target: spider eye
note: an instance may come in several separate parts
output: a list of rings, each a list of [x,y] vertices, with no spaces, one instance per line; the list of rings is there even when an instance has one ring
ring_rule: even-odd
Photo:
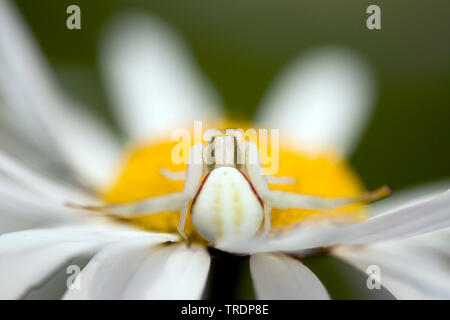
[[[214,128],[206,130],[203,136],[204,141],[209,143],[213,142],[216,137],[221,136],[222,136],[222,131],[218,129]]]
[[[227,136],[231,136],[233,137],[239,142],[243,140],[243,132],[240,130],[234,129],[228,128],[230,129],[225,129],[225,133]]]

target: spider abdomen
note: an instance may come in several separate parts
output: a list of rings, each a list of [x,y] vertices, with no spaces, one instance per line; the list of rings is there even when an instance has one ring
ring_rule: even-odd
[[[250,239],[258,230],[262,222],[263,216],[263,207],[261,201],[250,183],[242,173],[233,167],[220,167],[212,171],[205,179],[192,205],[191,217],[196,230],[206,239],[214,244],[223,244],[230,243],[234,241],[244,241]]]

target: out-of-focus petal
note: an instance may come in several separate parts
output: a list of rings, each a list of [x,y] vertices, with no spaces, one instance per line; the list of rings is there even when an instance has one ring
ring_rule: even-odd
[[[100,64],[102,68],[107,89],[118,118],[122,122],[125,129],[134,137],[143,138],[162,133],[195,120],[205,120],[220,117],[220,102],[211,86],[197,71],[189,58],[188,50],[170,27],[156,17],[135,13],[129,13],[115,18],[106,30],[101,47]]]
[[[398,238],[403,238],[443,229],[450,226],[450,190],[431,198],[427,197],[423,200],[418,202],[414,201],[409,205],[404,205],[385,213],[380,214],[360,223],[347,225],[341,225],[330,223],[302,225],[284,233],[270,237],[257,237],[253,240],[227,247],[227,251],[238,253],[249,253],[275,251],[295,252],[325,246],[330,246],[338,244],[350,244],[357,245]]]
[[[41,283],[61,266],[70,259],[82,253],[99,247],[115,241],[122,241],[126,239],[140,237],[144,239],[154,237],[164,241],[171,240],[170,235],[158,234],[153,234],[135,231],[107,228],[69,227],[48,229],[37,229],[5,234],[0,237],[0,299],[13,299],[20,298],[31,288]]]
[[[81,286],[80,290],[67,290],[64,299],[199,299],[204,289],[210,265],[210,257],[205,249],[195,245],[188,248],[184,245],[160,246],[154,246],[155,243],[138,242],[134,241],[124,244],[112,245],[99,252],[80,273],[80,280]]]
[[[318,226],[307,226],[294,228],[292,231],[271,236],[257,236],[248,241],[234,244],[231,246],[227,246],[226,251],[239,254],[251,254],[263,252],[270,252],[277,251],[297,253],[300,251],[326,246],[334,243],[342,233],[341,230],[344,228],[334,225],[322,225]]]
[[[45,205],[37,208],[34,206],[35,202],[33,196],[29,204],[27,196],[30,194],[24,189],[16,185],[9,181],[5,183],[4,179],[0,178],[0,202],[2,205],[0,212],[0,234],[33,228],[37,227],[44,222],[47,226],[61,220],[66,215],[53,215],[51,211],[47,210]],[[75,213],[72,217],[75,218]],[[55,213],[56,210],[52,212]]]
[[[280,253],[260,253],[251,256],[250,261],[250,265],[254,286],[258,299],[307,300],[315,299],[316,300],[329,299],[329,294],[318,278],[305,266],[299,261],[293,258]]]
[[[39,50],[12,4],[8,1],[0,1],[0,8],[0,71],[0,93],[4,101],[2,112],[13,112],[12,118],[21,123],[24,131],[28,131],[28,137],[32,140],[33,135],[48,143],[41,152],[54,151],[54,158],[59,156],[85,181],[96,186],[106,183],[106,179],[111,176],[119,150],[115,140],[99,121],[84,114],[79,114],[74,111],[74,104],[60,92],[55,80]]]
[[[397,209],[402,206],[409,205],[422,202],[450,189],[450,180],[443,180],[429,183],[402,190],[396,191],[390,196],[380,201],[378,201],[370,205],[369,207],[371,215],[376,215],[383,214],[387,213],[393,209]]]
[[[431,198],[427,197],[420,201],[413,201],[413,203],[404,205],[381,214],[356,225],[349,227],[345,236],[340,242],[348,244],[363,244],[392,239],[398,237],[404,237],[411,236],[446,228],[450,225],[450,189],[445,192],[437,195]]]
[[[0,297],[3,299],[19,299],[24,295],[32,288],[39,285],[49,276],[55,272],[63,265],[71,259],[87,251],[93,247],[93,244],[85,242],[70,243],[55,244],[43,246],[33,246],[26,250],[11,253],[0,256],[0,269],[2,273],[0,276],[1,289],[0,290]]]
[[[39,226],[49,226],[58,223],[67,223],[81,221],[86,214],[80,210],[76,210],[66,207],[61,203],[56,202],[43,198],[42,195],[34,193],[27,189],[5,178],[0,176],[0,201],[1,205],[0,216],[0,234],[4,233],[33,228]]]
[[[81,110],[79,107],[69,107],[58,110],[53,110],[47,113],[47,118],[51,123],[58,122],[52,129],[54,135],[61,135],[57,138],[58,145],[64,156],[81,180],[90,186],[100,188],[110,184],[117,170],[121,153],[121,149],[118,142],[107,127],[92,114]]]
[[[82,191],[52,180],[29,168],[0,150],[0,172],[4,175],[17,182],[30,190],[32,190],[36,193],[46,197],[48,199],[42,199],[43,202],[50,199],[57,202],[62,203],[66,201],[93,201],[94,199],[86,193]]]
[[[374,265],[378,266],[380,271],[380,283],[398,299],[450,299],[450,279],[449,275],[450,265],[450,229],[401,240],[395,240],[359,247],[337,247],[333,254],[367,273],[367,268]]]
[[[342,48],[326,47],[311,51],[287,66],[270,89],[262,104],[257,120],[262,125],[278,129],[294,144],[314,152],[334,150],[348,154],[352,151],[359,139],[373,110],[375,85],[372,72],[364,60],[357,53]]]

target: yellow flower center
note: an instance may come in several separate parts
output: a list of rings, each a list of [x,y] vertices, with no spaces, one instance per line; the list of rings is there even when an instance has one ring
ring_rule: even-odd
[[[276,177],[291,177],[295,179],[295,183],[280,185],[270,185],[271,189],[332,198],[357,196],[365,191],[359,179],[345,160],[339,159],[332,153],[312,154],[290,147],[281,139],[279,153],[279,169]],[[168,169],[172,171],[182,171],[187,169],[185,164],[175,165],[171,159],[172,150],[179,142],[171,141],[170,136],[166,139],[160,139],[143,144],[131,151],[128,151],[124,159],[122,168],[114,184],[105,189],[103,196],[104,200],[111,203],[127,203],[183,190],[184,181],[170,180],[161,174],[161,169]],[[271,215],[271,224],[274,231],[286,230],[300,223],[309,223],[324,219],[344,220],[352,222],[358,222],[364,219],[366,215],[362,205],[350,205],[338,209],[326,210],[289,209],[283,210],[273,209]],[[163,212],[129,219],[131,223],[149,231],[176,233],[180,212]],[[188,216],[186,227],[186,234],[195,240],[200,238]],[[233,126],[239,128],[243,126]],[[231,127],[228,123],[227,127]]]

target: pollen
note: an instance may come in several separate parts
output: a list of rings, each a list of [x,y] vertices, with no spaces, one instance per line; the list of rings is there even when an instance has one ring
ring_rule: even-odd
[[[172,171],[186,171],[186,164],[175,164],[171,158],[172,150],[179,142],[171,141],[169,134],[168,138],[154,140],[128,149],[124,156],[121,167],[113,184],[103,190],[102,195],[105,201],[116,204],[125,203],[162,195],[183,190],[184,180],[171,180],[161,174],[161,169],[168,169]],[[341,197],[350,197],[362,194],[365,190],[358,177],[346,161],[337,157],[332,151],[321,154],[310,154],[300,148],[295,148],[280,140],[279,155],[279,168],[275,176],[280,177],[290,177],[295,179],[295,183],[268,185],[271,189],[332,198]],[[283,231],[303,223],[313,223],[324,220],[343,220],[353,222],[358,222],[366,219],[366,212],[362,205],[351,205],[332,210],[278,209],[272,209],[271,216],[272,231]],[[148,231],[176,233],[180,212],[163,212],[129,219],[130,223]],[[186,225],[186,234],[192,239],[202,240],[201,236],[196,232],[189,215]],[[239,194],[235,194],[235,200],[239,203]],[[270,146],[266,151],[270,152]]]

